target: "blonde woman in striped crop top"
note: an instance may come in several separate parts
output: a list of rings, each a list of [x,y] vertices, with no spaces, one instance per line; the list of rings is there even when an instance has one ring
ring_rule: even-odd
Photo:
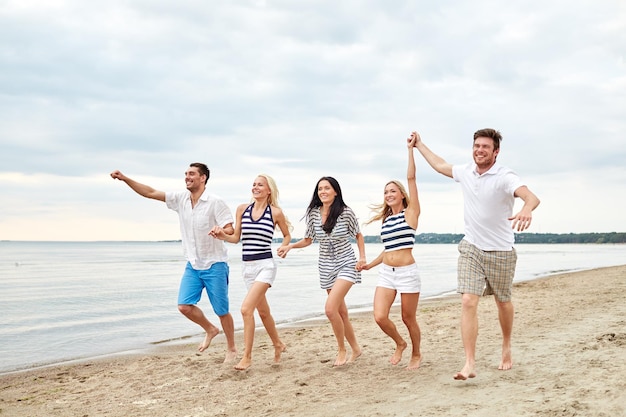
[[[236,212],[234,233],[230,235],[218,228],[214,229],[215,237],[233,243],[242,242],[242,273],[248,292],[242,303],[241,312],[244,324],[244,350],[243,357],[234,369],[241,370],[249,368],[252,362],[252,350],[255,332],[255,324],[254,313],[256,309],[274,346],[274,363],[279,363],[282,352],[286,350],[286,345],[281,341],[266,298],[266,292],[273,284],[276,274],[276,264],[273,258],[271,246],[274,230],[277,225],[283,235],[283,246],[289,244],[291,237],[290,233],[291,225],[278,204],[279,193],[275,182],[269,175],[261,174],[255,178],[252,187],[252,202],[239,205]]]
[[[408,329],[412,346],[411,356],[406,369],[414,370],[419,368],[422,358],[420,350],[421,334],[416,316],[421,287],[420,275],[412,253],[420,210],[416,180],[416,171],[413,150],[415,138],[407,138],[408,158],[408,166],[407,173],[408,193],[399,181],[390,181],[385,186],[383,203],[372,208],[376,214],[367,222],[382,221],[381,238],[384,245],[384,251],[371,262],[363,266],[363,271],[379,265],[379,276],[374,298],[374,314],[376,323],[395,343],[395,351],[389,360],[392,365],[401,363],[403,352],[409,345],[399,333],[396,326],[389,317],[391,307],[398,293],[400,292],[402,320]]]

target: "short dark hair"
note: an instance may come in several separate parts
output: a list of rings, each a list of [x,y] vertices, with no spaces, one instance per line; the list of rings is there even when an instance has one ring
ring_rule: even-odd
[[[494,150],[498,150],[500,147],[500,141],[502,140],[502,136],[500,132],[494,129],[490,128],[485,128],[477,131],[474,134],[473,140],[475,141],[478,137],[483,137],[492,138],[494,145]]]
[[[201,174],[206,176],[205,183],[206,184],[210,176],[210,171],[207,165],[203,163],[198,162],[192,163],[188,166],[198,168]]]

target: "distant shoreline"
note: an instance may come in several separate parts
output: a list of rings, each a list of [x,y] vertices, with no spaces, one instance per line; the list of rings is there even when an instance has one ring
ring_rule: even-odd
[[[626,232],[595,232],[591,233],[565,233],[561,234],[549,233],[523,233],[515,234],[515,244],[621,244],[626,243]],[[465,234],[454,233],[418,233],[415,238],[415,244],[458,244]],[[83,241],[63,241],[51,240],[39,241],[17,240],[0,240],[0,243],[152,243],[180,243],[181,239],[170,239],[166,240],[111,240]],[[381,243],[379,235],[364,235],[365,243]],[[282,243],[282,237],[273,239],[273,243]],[[292,241],[297,242],[300,238],[293,238]]]

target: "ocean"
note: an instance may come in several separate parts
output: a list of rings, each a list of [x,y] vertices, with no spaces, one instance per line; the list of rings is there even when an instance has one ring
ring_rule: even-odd
[[[201,329],[178,312],[176,304],[179,280],[185,265],[180,242],[25,242],[1,241],[0,246],[0,297],[3,312],[0,321],[0,373],[10,372],[69,361],[144,350],[163,343],[198,342],[202,340]],[[317,273],[317,246],[313,245],[308,248],[290,251],[286,259],[276,258],[279,265],[276,281],[267,294],[274,318],[280,326],[323,316],[326,293],[320,289]],[[626,264],[626,245],[522,244],[516,246],[518,257],[516,281],[523,281],[562,272]],[[422,299],[455,292],[457,245],[415,245],[414,253],[422,278]],[[242,323],[239,308],[246,292],[241,276],[240,245],[228,245],[230,261],[230,301],[236,329],[242,330]],[[371,310],[377,276],[377,268],[362,273],[362,283],[353,287],[345,299],[351,311]],[[219,326],[219,320],[212,311],[204,293],[199,305],[210,320]],[[368,260],[372,260],[383,249],[381,244],[367,244],[366,248]]]

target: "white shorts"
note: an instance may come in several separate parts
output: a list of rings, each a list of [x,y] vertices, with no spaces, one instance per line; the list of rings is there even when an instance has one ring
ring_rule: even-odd
[[[268,258],[259,260],[242,262],[242,273],[245,285],[249,291],[254,282],[261,282],[269,284],[270,288],[272,286],[276,276],[277,268],[276,264],[273,258]]]
[[[419,293],[421,290],[421,280],[416,262],[410,265],[398,267],[392,267],[382,263],[379,269],[377,286],[395,290],[400,293]]]

